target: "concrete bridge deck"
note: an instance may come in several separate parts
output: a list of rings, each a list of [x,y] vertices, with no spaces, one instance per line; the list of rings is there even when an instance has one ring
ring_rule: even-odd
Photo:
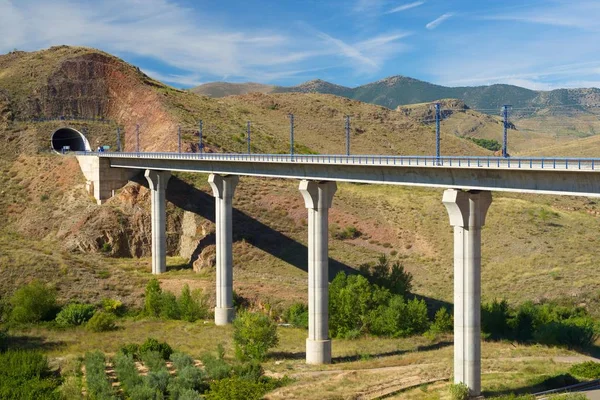
[[[108,159],[111,167],[122,168],[196,172],[280,178],[404,185],[475,190],[505,191],[600,197],[600,159],[550,158],[451,157],[403,156],[385,156],[363,155],[352,156],[332,155],[295,155],[196,153],[100,153],[80,152],[75,155],[91,155]]]

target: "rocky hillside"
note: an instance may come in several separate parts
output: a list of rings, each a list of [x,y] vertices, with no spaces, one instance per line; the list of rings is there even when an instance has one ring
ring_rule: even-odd
[[[515,108],[534,107],[540,107],[544,108],[568,105],[600,105],[600,89],[596,88],[578,89],[560,89],[549,91],[536,91],[516,86],[499,84],[488,86],[462,87],[447,87],[433,84],[404,76],[392,76],[379,81],[352,88],[342,86],[319,80],[310,81],[296,86],[287,87],[277,86],[269,87],[271,92],[305,92],[332,94],[379,105],[390,108],[417,103],[430,102],[444,98],[453,98],[461,100],[473,108],[496,113],[504,104],[512,104]],[[239,94],[239,91],[229,90],[221,83],[221,90],[213,97],[220,97],[228,95]],[[212,95],[208,89],[213,84],[205,84],[191,90],[206,95]],[[245,91],[252,91],[251,87],[247,86]]]
[[[56,284],[64,297],[95,301],[109,295],[133,303],[141,301],[139,295],[149,271],[149,198],[143,176],[130,183],[105,204],[99,207],[85,192],[85,183],[75,159],[49,153],[50,132],[66,124],[86,131],[92,141],[113,141],[116,125],[123,128],[127,149],[133,149],[135,124],[140,124],[142,150],[174,151],[177,144],[177,126],[181,125],[186,152],[197,150],[197,121],[202,118],[209,151],[246,152],[246,121],[251,121],[253,152],[289,152],[289,113],[295,114],[296,152],[341,154],[344,150],[344,115],[352,115],[351,133],[353,154],[433,154],[435,147],[432,111],[427,103],[394,110],[341,97],[316,93],[255,93],[216,99],[176,90],[151,79],[115,57],[90,49],[59,47],[44,51],[0,56],[0,184],[0,297],[10,294],[15,287],[36,277]],[[598,255],[594,235],[600,228],[599,206],[588,199],[496,194],[484,233],[484,298],[506,297],[514,301],[552,297],[596,305]],[[414,276],[415,292],[435,299],[452,300],[452,234],[439,190],[386,186],[340,184],[331,213],[331,272],[360,266],[383,253],[404,265]],[[306,295],[306,212],[295,181],[243,177],[234,199],[234,252],[236,292],[271,302],[302,300]],[[198,174],[176,174],[169,183],[167,232],[170,272],[161,278],[167,288],[178,288],[184,283],[210,288],[214,279],[214,204],[205,176]],[[496,118],[473,111],[457,100],[443,100],[452,111],[443,115],[442,154],[492,154],[461,136],[497,135],[502,126]],[[35,119],[55,114],[84,117],[88,119],[40,122]],[[352,226],[361,235],[346,239],[339,233]],[[511,131],[511,139],[527,132]]]

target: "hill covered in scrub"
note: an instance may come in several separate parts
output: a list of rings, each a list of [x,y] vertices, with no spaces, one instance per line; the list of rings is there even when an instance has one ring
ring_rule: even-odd
[[[512,85],[498,84],[488,86],[448,87],[439,85],[399,75],[390,77],[371,83],[352,88],[338,85],[321,80],[308,81],[299,85],[290,87],[266,85],[258,85],[254,83],[238,84],[219,82],[204,84],[191,89],[192,92],[213,97],[220,97],[258,91],[265,93],[283,93],[288,92],[332,94],[391,108],[409,104],[431,102],[444,98],[453,98],[462,100],[473,108],[485,110],[490,113],[497,113],[503,105],[510,104],[517,108],[533,107],[548,108],[559,106],[575,106],[600,105],[600,89],[596,88],[568,89],[558,89],[550,91],[536,91]]]
[[[135,148],[135,125],[140,124],[140,146],[145,151],[175,151],[177,144],[177,127],[182,126],[185,152],[197,150],[197,120],[203,120],[208,152],[246,152],[246,121],[251,121],[253,153],[285,153],[289,151],[289,112],[294,114],[297,153],[343,154],[345,148],[344,115],[352,114],[352,154],[433,154],[435,147],[431,110],[428,104],[409,105],[395,110],[331,95],[315,93],[252,93],[215,99],[177,90],[152,79],[116,57],[91,49],[61,46],[38,52],[18,52],[0,56],[0,91],[2,95],[0,127],[0,164],[3,192],[0,201],[3,242],[0,251],[0,291],[9,295],[17,286],[36,277],[56,283],[65,298],[99,299],[109,292],[132,304],[140,304],[141,283],[147,279],[150,232],[148,194],[143,176],[131,182],[106,204],[98,207],[86,193],[84,179],[75,160],[48,152],[51,131],[66,125],[85,131],[92,141],[114,145],[116,126],[123,130],[126,150]],[[585,198],[496,194],[484,234],[484,297],[539,300],[548,297],[596,305],[597,255],[594,234],[600,227],[598,204]],[[452,237],[439,190],[365,185],[340,184],[331,213],[331,273],[374,261],[382,253],[402,263],[414,276],[414,291],[420,295],[448,301],[452,299]],[[242,177],[234,202],[234,254],[236,291],[261,303],[284,304],[306,298],[306,213],[296,182]],[[205,175],[176,174],[169,184],[167,229],[170,272],[160,279],[174,291],[185,282],[212,291],[214,252],[214,203]],[[455,100],[441,100],[454,111],[444,114],[442,124],[442,153],[456,155],[492,155],[467,137],[498,139],[503,125],[497,118],[480,113]],[[545,139],[519,130],[511,130],[512,143],[526,151],[531,141]],[[37,122],[40,117],[67,116],[65,121]],[[361,232],[351,238],[337,233],[346,231]]]

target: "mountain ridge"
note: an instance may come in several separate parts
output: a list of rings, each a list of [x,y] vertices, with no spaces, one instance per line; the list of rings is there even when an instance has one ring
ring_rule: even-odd
[[[515,109],[526,108],[543,108],[559,106],[577,106],[600,105],[600,88],[594,88],[556,89],[548,91],[539,91],[508,84],[495,84],[491,85],[450,87],[435,84],[402,75],[395,75],[370,83],[354,87],[348,87],[317,79],[311,80],[295,86],[284,86],[262,85],[263,93],[279,93],[294,92],[331,94],[391,108],[411,104],[429,102],[444,98],[455,98],[463,101],[472,108],[490,112],[498,111],[505,104],[511,104]],[[240,93],[249,83],[236,84],[238,90],[228,90],[224,87],[220,91],[222,95],[216,97],[249,93],[250,89]],[[191,88],[192,92],[202,95],[212,95],[206,88],[219,84],[214,82]],[[233,85],[228,83],[224,85]]]

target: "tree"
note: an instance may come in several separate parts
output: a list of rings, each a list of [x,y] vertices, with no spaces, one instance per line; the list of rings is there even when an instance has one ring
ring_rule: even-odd
[[[277,325],[266,315],[261,313],[243,312],[233,321],[234,333],[233,337],[236,350],[236,356],[243,361],[250,360],[263,361],[266,357],[268,350],[278,344]]]

